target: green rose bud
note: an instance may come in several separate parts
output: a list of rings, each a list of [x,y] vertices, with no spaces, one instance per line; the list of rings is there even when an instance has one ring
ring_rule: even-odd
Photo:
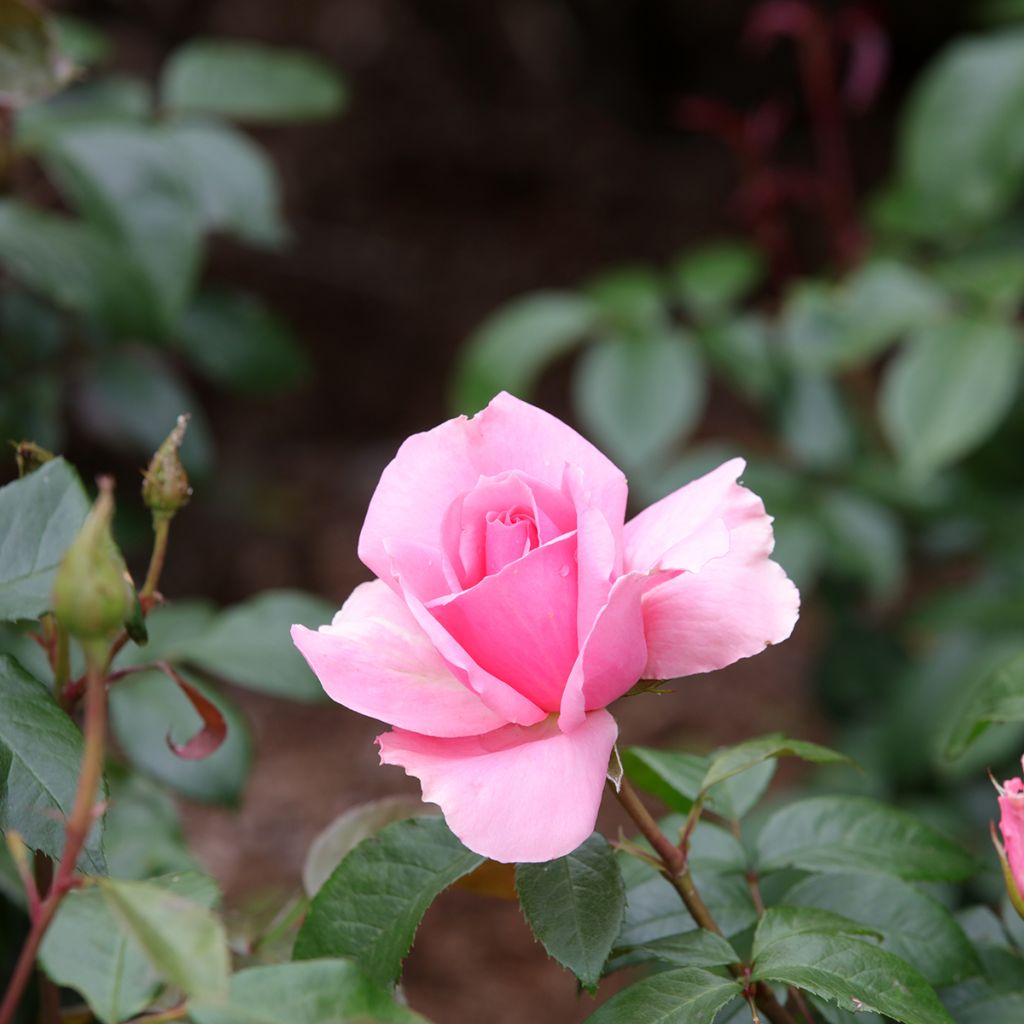
[[[99,480],[100,492],[79,533],[67,550],[58,569],[53,592],[53,610],[60,625],[72,635],[83,641],[105,640],[119,629],[132,612],[134,592],[124,561],[113,538],[111,527],[114,508],[112,479],[105,477]]]
[[[188,414],[179,416],[175,427],[154,454],[144,475],[142,494],[144,502],[152,512],[154,520],[172,518],[177,511],[187,503],[192,493],[188,478],[180,460],[179,452],[188,422]]]

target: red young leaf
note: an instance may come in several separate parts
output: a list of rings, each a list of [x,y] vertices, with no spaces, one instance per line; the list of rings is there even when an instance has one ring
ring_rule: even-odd
[[[202,719],[203,725],[199,731],[184,743],[176,743],[168,732],[166,739],[167,745],[177,757],[187,760],[199,760],[211,755],[222,745],[227,733],[227,724],[219,709],[195,687],[182,678],[169,664],[162,662],[158,664],[163,672],[177,684]]]

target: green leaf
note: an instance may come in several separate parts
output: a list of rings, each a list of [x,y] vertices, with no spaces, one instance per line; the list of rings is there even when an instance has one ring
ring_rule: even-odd
[[[298,961],[328,956],[350,957],[377,983],[387,987],[395,983],[422,916],[438,893],[480,865],[485,858],[466,849],[450,832],[441,818],[418,818],[391,824],[375,837],[360,844],[342,862],[316,895],[296,942],[294,956]]]
[[[583,424],[611,456],[627,466],[641,465],[657,458],[695,426],[704,408],[707,385],[703,362],[693,339],[677,330],[605,339],[588,348],[582,358],[573,382],[573,400]]]
[[[202,374],[214,382],[244,393],[259,394],[283,391],[296,386],[309,373],[310,362],[303,348],[288,326],[254,296],[243,293],[226,291],[201,294],[183,316],[176,333],[177,347]]]
[[[615,854],[603,836],[595,832],[578,848],[566,856],[541,864],[518,864],[516,871],[516,887],[522,910],[534,934],[553,958],[573,972],[584,987],[593,989],[600,979],[603,967],[621,926],[625,905],[625,890]]]
[[[81,528],[89,508],[89,502],[76,471],[61,458],[56,458],[21,480],[13,481],[0,489],[0,620],[34,619],[51,607],[51,592],[57,567],[66,549]]]
[[[1024,154],[1015,130],[1024,109],[1024,32],[1017,30],[959,40],[946,48],[919,79],[906,106],[901,133],[898,157],[900,183],[912,194],[916,209],[926,213],[925,228],[934,236],[953,235],[989,221],[1003,213],[1019,193]]]
[[[83,222],[39,210],[15,200],[1,200],[0,205],[0,260],[13,278],[51,301],[60,308],[102,322],[119,334],[144,333],[155,326],[148,285],[138,268],[122,253],[117,244],[95,228]]]
[[[597,309],[593,302],[586,297],[570,292],[543,291],[528,294],[506,304],[482,324],[470,338],[458,362],[452,402],[458,412],[473,413],[483,407],[500,391],[505,390],[527,399],[535,382],[545,367],[580,343],[596,323]]]
[[[779,370],[777,365],[774,326],[764,317],[749,314],[702,326],[698,333],[698,339],[709,362],[717,371],[745,395],[758,402],[764,401],[775,394],[779,383]]]
[[[313,702],[323,700],[325,695],[318,681],[289,639],[289,630],[294,623],[314,628],[331,621],[336,609],[324,600],[299,591],[272,589],[221,613],[206,631],[178,645],[178,657],[202,669],[252,689],[296,700]]]
[[[74,70],[73,64],[62,51],[57,42],[51,21],[34,5],[24,0],[5,0],[0,9],[0,107],[16,108],[38,101],[63,87],[70,79]]]
[[[212,121],[176,124],[167,128],[166,136],[182,158],[183,169],[207,228],[230,233],[247,242],[265,246],[277,246],[285,240],[287,233],[281,218],[281,201],[275,168],[263,150],[242,133],[228,125]]]
[[[81,82],[45,103],[28,107],[19,112],[15,124],[15,145],[20,153],[33,155],[44,149],[49,142],[66,132],[82,126],[100,123],[121,122],[140,124],[148,119],[152,112],[152,95],[148,82],[128,75],[118,74]]]
[[[184,151],[173,138],[150,126],[114,123],[85,125],[51,138],[44,149],[44,162],[67,198],[88,221],[126,248],[148,282],[163,334],[171,332],[188,300],[199,271],[203,223],[202,211],[194,193]]]
[[[282,1020],[294,1024],[358,1024],[427,1024],[424,1018],[395,1002],[390,993],[373,982],[351,961],[325,959],[255,967],[240,971],[232,977],[226,1005],[198,1002],[189,1003],[189,1017],[197,1024],[281,1024]]]
[[[75,989],[83,996],[96,1016],[107,1024],[118,1024],[145,1009],[160,991],[162,974],[151,965],[131,930],[115,914],[100,887],[94,886],[70,892],[62,902],[55,918],[45,937],[39,953],[40,962],[49,977],[60,985]],[[212,879],[197,873],[187,873],[155,879],[149,884],[166,892],[208,907],[217,903],[218,893]]]
[[[752,979],[794,985],[851,1011],[867,1010],[887,1015],[905,1024],[954,1024],[927,982],[906,962],[874,945],[843,934],[820,934],[811,932],[786,935],[763,946],[755,956]]]
[[[0,658],[0,831],[16,830],[28,846],[58,859],[64,848],[64,820],[73,807],[83,752],[82,735],[69,718],[59,707],[46,687],[30,675],[12,658],[2,654]],[[105,868],[101,846],[102,819],[94,825],[80,855],[80,865],[86,870],[102,874]]]
[[[929,332],[916,335],[887,367],[882,383],[879,410],[882,425],[906,470],[915,478],[924,479],[972,450],[992,432],[1010,409],[1018,389],[1022,355],[1021,334],[1009,324],[961,319],[949,322]]]
[[[104,820],[104,851],[109,871],[113,877],[142,880],[156,876],[198,869],[198,863],[187,847],[174,800],[160,785],[119,765],[108,764],[106,776],[109,790],[108,807]]]
[[[787,891],[782,900],[788,905],[823,908],[860,922],[882,934],[881,947],[905,960],[933,985],[949,985],[980,972],[978,959],[962,929],[944,907],[929,895],[898,879],[881,875],[852,874],[807,877]]]
[[[985,674],[970,692],[963,707],[955,719],[945,746],[945,757],[952,759],[959,757],[994,723],[1024,721],[1024,652],[1010,659],[994,670]]]
[[[346,810],[316,836],[309,848],[303,869],[303,886],[308,896],[313,897],[345,857],[363,841],[375,835],[387,825],[414,817],[436,816],[440,813],[439,809],[412,796],[392,796],[371,801]]]
[[[731,999],[741,994],[742,988],[738,982],[698,968],[683,968],[661,972],[632,985],[618,993],[586,1019],[586,1024],[689,1024],[711,1024],[718,1010]]]
[[[154,671],[133,675],[119,681],[109,692],[111,726],[120,747],[134,766],[191,799],[209,803],[235,805],[239,804],[252,759],[252,745],[247,724],[239,709],[223,694],[186,673],[187,680],[218,707],[227,724],[227,736],[222,745],[210,756],[201,760],[183,760],[172,753],[167,744],[168,734],[177,742],[184,742],[202,727],[201,719],[179,688],[162,673]]]
[[[221,996],[227,992],[230,961],[225,930],[218,918],[203,904],[169,891],[157,883],[104,879],[97,883],[106,905],[120,925],[132,938],[146,959],[159,975],[190,997]]]
[[[709,758],[691,754],[664,751],[652,748],[632,747],[623,752],[623,760],[627,775],[636,785],[660,799],[671,809],[683,814],[687,813],[700,792],[710,762]],[[749,767],[743,776],[730,778],[709,792],[704,806],[727,818],[736,819],[743,817],[758,801],[770,782],[775,770],[774,761]]]
[[[935,324],[949,311],[949,297],[932,279],[904,263],[888,259],[869,262],[852,273],[835,289],[816,283],[800,283],[788,295],[782,317],[783,339],[785,351],[794,367],[808,374],[832,373],[867,363],[894,341],[911,330]]]
[[[792,377],[789,393],[783,407],[780,428],[782,441],[801,466],[825,470],[836,469],[849,461],[855,450],[856,440],[851,419],[836,382],[823,374],[797,373]]]
[[[759,920],[753,939],[752,957],[756,960],[767,947],[779,941],[806,934],[827,935],[837,934],[881,940],[882,936],[879,932],[838,913],[815,907],[776,906],[768,908]]]
[[[841,574],[861,579],[873,595],[880,598],[892,595],[902,585],[905,568],[904,533],[902,525],[889,506],[872,500],[855,491],[832,488],[822,494],[818,508],[820,524],[825,534],[827,555],[832,567]]]
[[[102,354],[83,368],[74,397],[77,415],[91,433],[116,449],[147,458],[160,445],[180,414],[186,411],[191,417],[180,455],[189,473],[202,476],[210,470],[212,456],[209,428],[197,398],[158,353],[140,348],[126,348]]]
[[[962,880],[974,872],[974,861],[960,846],[907,813],[865,797],[810,797],[791,804],[774,813],[764,826],[757,840],[757,856],[760,870],[767,872],[789,867],[815,872],[831,873],[848,871],[885,873],[908,879],[935,880]]]
[[[343,82],[330,66],[313,56],[302,51],[268,47],[257,43],[212,38],[192,40],[175,52],[164,67],[161,89],[163,105],[171,111],[210,114],[243,121],[274,122],[330,118],[340,112],[347,98]]]
[[[59,48],[77,65],[85,67],[104,63],[110,55],[111,45],[109,37],[89,22],[77,17],[62,14],[53,17],[52,26]]]
[[[947,1009],[954,1017],[957,1024],[1015,1024],[1024,1019],[1024,994],[1017,992],[1000,992],[990,982],[980,979],[974,979],[942,992],[942,998]]]
[[[664,332],[668,326],[665,284],[660,275],[643,266],[624,266],[598,276],[586,284],[585,293],[597,305],[602,328],[610,330],[613,335],[636,338]]]
[[[789,739],[778,733],[752,739],[722,751],[713,756],[699,788],[704,791],[766,760],[786,756],[821,764],[834,763],[852,763],[848,757],[830,749],[810,742]]]
[[[723,937],[707,930],[700,928],[686,932],[652,940],[636,948],[638,952],[674,965],[689,967],[708,967],[723,966],[741,962],[741,957]]]
[[[676,294],[690,313],[701,319],[714,319],[722,317],[757,286],[764,273],[764,261],[759,251],[750,245],[734,242],[723,242],[706,246],[684,255],[676,264],[671,273],[671,279]]]

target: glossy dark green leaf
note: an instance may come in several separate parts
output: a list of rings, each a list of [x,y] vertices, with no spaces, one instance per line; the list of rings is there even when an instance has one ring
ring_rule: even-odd
[[[879,416],[886,433],[905,469],[915,478],[923,479],[969,452],[995,430],[1012,405],[1019,389],[1024,344],[1017,328],[1005,323],[958,319],[914,336],[887,367],[880,392]]]
[[[57,704],[49,690],[9,656],[0,655],[0,830],[16,830],[28,846],[58,859],[64,847],[65,818],[73,807],[83,753],[82,734]],[[80,856],[79,865],[88,872],[103,873],[105,866],[101,846],[102,819],[97,819]]]
[[[603,967],[621,926],[625,904],[625,890],[615,854],[603,836],[596,832],[571,854],[545,863],[517,865],[516,886],[523,912],[534,934],[551,956],[574,973],[582,985],[593,989],[600,979]]]
[[[149,331],[159,326],[152,309],[152,297],[147,280],[111,239],[90,224],[34,208],[16,200],[2,200],[0,204],[0,261],[15,279],[50,300],[60,308],[101,322],[120,334]]]
[[[642,465],[658,457],[693,428],[703,412],[707,389],[706,374],[702,359],[692,338],[676,330],[606,339],[594,344],[585,351],[573,381],[573,400],[582,422],[596,442],[620,463],[629,466]]]
[[[684,255],[675,265],[671,274],[672,283],[676,294],[687,310],[697,317],[708,319],[720,317],[731,309],[756,287],[765,270],[763,258],[757,249],[747,244],[736,242],[722,242],[706,246]]]
[[[683,814],[687,813],[700,792],[711,759],[697,755],[640,747],[630,747],[622,753],[627,775],[636,785],[660,799],[671,809]],[[775,770],[774,762],[767,761],[747,767],[741,775],[730,778],[712,788],[707,794],[704,806],[727,818],[741,818],[755,805],[770,782]]]
[[[275,246],[284,241],[286,232],[282,219],[281,201],[275,168],[266,153],[243,133],[225,124],[213,120],[170,125],[166,130],[166,136],[181,155],[186,177],[208,229],[227,232],[253,244]]]
[[[933,880],[959,880],[970,876],[974,869],[973,860],[960,846],[909,814],[867,798],[838,796],[808,798],[791,804],[775,812],[764,825],[757,840],[758,867],[765,872],[788,867],[827,873],[850,871],[880,872],[908,879]]]
[[[742,991],[738,982],[698,968],[680,968],[659,973],[638,982],[618,993],[586,1019],[587,1024],[691,1024],[711,1024],[718,1010]]]
[[[952,1020],[927,982],[906,962],[872,944],[844,934],[824,934],[810,932],[785,935],[763,946],[754,959],[752,979],[796,986],[819,997],[833,1001],[841,1008],[854,1011],[866,1010],[881,1013],[905,1024],[953,1024]]]
[[[690,967],[708,967],[723,966],[741,962],[741,958],[726,940],[713,932],[700,928],[690,931],[653,940],[636,948],[638,953],[675,965]]]
[[[384,986],[394,985],[423,914],[441,891],[480,865],[485,859],[462,846],[440,818],[417,818],[390,825],[373,838],[361,843],[345,858],[316,895],[296,942],[294,954],[296,961],[341,956],[353,959],[373,981]]]
[[[409,1024],[427,1024],[424,1018],[396,1002],[389,992],[372,981],[353,962],[337,959],[325,959],[246,968],[232,977],[227,1000],[223,1005],[196,1000],[189,1004],[189,1017],[197,1024],[280,1024],[286,1020],[291,1024]]]
[[[243,121],[272,122],[328,118],[340,113],[347,95],[342,80],[328,64],[307,53],[238,40],[208,38],[192,40],[172,54],[164,68],[161,89],[163,105],[174,112],[211,114]]]
[[[203,727],[201,719],[175,683],[160,672],[152,671],[126,677],[111,688],[109,698],[112,729],[122,750],[135,767],[194,800],[211,803],[235,805],[240,801],[252,759],[252,745],[248,727],[240,711],[223,693],[185,673],[187,680],[218,707],[227,724],[227,736],[222,745],[210,756],[201,760],[182,760],[168,748],[168,734],[177,743],[185,742]]]
[[[286,324],[254,296],[236,292],[217,292],[201,294],[183,316],[176,334],[177,347],[198,371],[211,380],[241,392],[257,394],[288,390],[301,382],[309,370],[309,360],[301,344]]]
[[[177,645],[178,657],[218,676],[253,689],[300,701],[319,701],[325,699],[322,687],[290,640],[290,628],[295,623],[313,628],[331,621],[336,609],[323,599],[300,591],[276,590],[263,593],[218,615],[207,630]]]
[[[98,887],[107,909],[158,975],[190,997],[221,997],[226,993],[230,968],[230,958],[224,926],[204,902],[195,901],[194,894],[182,895],[155,882],[126,881],[107,878],[100,881]],[[206,886],[199,893],[205,897],[209,893]]]
[[[26,477],[0,488],[0,620],[33,619],[51,607],[51,592],[57,567],[67,547],[77,534],[89,509],[89,502],[76,471],[61,458],[51,461]]]
[[[35,5],[23,0],[6,0],[0,8],[0,105],[9,108],[16,108],[38,101],[56,91],[69,81],[75,67],[59,46],[52,21]]]
[[[126,248],[148,282],[165,334],[171,332],[191,293],[200,267],[203,213],[192,186],[184,149],[159,129],[144,125],[110,123],[88,125],[61,133],[47,143],[43,159],[67,198],[88,221],[105,232],[109,238]]]
[[[974,686],[959,711],[945,744],[945,755],[951,759],[959,757],[994,723],[1024,721],[1024,652],[1004,662],[994,670],[986,673]]]
[[[182,460],[190,474],[203,475],[209,471],[212,458],[210,434],[203,411],[196,397],[166,361],[155,352],[140,348],[125,348],[94,359],[83,369],[74,392],[75,408],[80,420],[91,433],[117,450],[129,452],[145,460],[160,445],[181,413],[190,413],[189,425],[181,451]]]
[[[845,935],[880,942],[882,937],[878,931],[838,913],[817,907],[784,905],[769,907],[760,918],[753,939],[752,956],[756,961],[763,951],[776,942],[807,934],[822,935]]]
[[[453,404],[458,412],[472,414],[484,406],[500,391],[505,390],[527,399],[535,382],[544,368],[579,344],[596,323],[597,309],[593,302],[580,294],[568,292],[544,291],[527,294],[506,304],[484,322],[471,336],[459,360],[453,392]]]
[[[907,104],[899,141],[899,179],[927,217],[925,225],[933,235],[951,235],[984,223],[1003,212],[1019,193],[1020,174],[1024,167],[1024,151],[1013,133],[1024,109],[1024,33],[1018,30],[956,40],[933,61],[915,86]]]
[[[701,790],[710,790],[713,786],[741,773],[766,760],[781,757],[796,757],[806,761],[822,764],[833,763],[850,763],[850,759],[844,755],[825,747],[805,741],[791,740],[779,733],[752,739],[716,753],[711,760],[701,784]]]
[[[40,949],[40,962],[49,977],[60,985],[75,989],[85,998],[95,1016],[107,1024],[118,1024],[145,1009],[160,991],[162,974],[152,966],[132,932],[114,912],[101,888],[95,886],[70,892],[63,901]],[[151,880],[151,886],[206,907],[214,905],[219,897],[212,879],[197,873],[186,873]]]
[[[947,909],[930,896],[905,882],[887,875],[846,874],[808,877],[787,891],[783,899],[787,905],[821,908],[835,912],[869,927],[882,935],[881,947],[905,960],[933,985],[949,985],[980,972],[980,964],[965,934]]]

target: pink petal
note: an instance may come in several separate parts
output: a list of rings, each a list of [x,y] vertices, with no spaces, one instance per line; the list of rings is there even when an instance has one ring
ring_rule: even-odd
[[[454,676],[479,696],[483,703],[506,722],[527,726],[535,724],[546,717],[546,712],[507,683],[481,667],[473,659],[442,625],[404,582],[399,575],[394,580],[409,611]]]
[[[628,691],[642,676],[647,660],[647,649],[642,608],[642,596],[656,586],[678,574],[675,570],[648,574],[636,572],[620,577],[612,587],[608,602],[598,615],[582,646],[564,691],[560,709],[559,726],[567,732],[577,728],[587,712],[605,707]]]
[[[359,557],[376,575],[387,579],[392,561],[383,547],[385,538],[399,538],[437,549],[441,544],[442,524],[447,508],[457,496],[474,488],[479,479],[517,470],[559,491],[566,463],[580,467],[586,481],[589,504],[603,510],[610,524],[623,522],[627,489],[624,475],[605,456],[564,423],[542,411],[503,392],[471,420],[461,417],[407,439],[383,474],[370,504],[359,542]]]
[[[617,727],[609,713],[599,710],[587,716],[581,727],[570,733],[561,732],[552,718],[528,729],[511,725],[479,737],[439,739],[396,730],[378,737],[382,763],[402,766],[409,775],[420,778],[424,800],[439,804],[451,829],[469,849],[501,862],[542,862],[562,856],[577,848],[594,829]]]
[[[768,559],[774,543],[770,521],[759,498],[739,485],[728,486],[717,512],[728,531],[729,553],[709,559],[697,572],[686,572],[646,594],[643,605],[648,654],[644,677],[663,679],[718,669],[787,638],[795,625],[799,608],[799,593],[779,565]],[[664,523],[656,517],[649,524],[658,538],[656,544],[635,529],[627,543],[627,551],[643,552],[642,561],[669,536]],[[688,548],[683,537],[672,550],[695,554],[705,534],[697,523],[695,546]],[[695,483],[699,486],[722,472],[723,468]],[[670,502],[689,489],[685,488],[663,501]],[[632,528],[646,513],[627,525],[627,538]],[[708,497],[697,487],[698,498]],[[671,560],[684,561],[678,553]]]
[[[576,602],[577,596],[576,535],[570,534],[535,550],[464,592],[431,603],[428,608],[453,639],[484,670],[507,683],[534,704],[548,712],[558,711],[564,687],[578,652]]]
[[[625,566],[627,570],[646,571],[656,566],[686,569],[694,573],[710,558],[723,556],[730,549],[727,533],[722,527],[722,516],[730,495],[736,488],[735,482],[745,467],[744,459],[731,460],[709,473],[677,490],[640,513],[627,523],[624,530]]]
[[[358,586],[331,623],[315,632],[299,625],[292,626],[292,638],[329,695],[334,700],[355,711],[387,723],[429,735],[446,737],[474,735],[501,727],[508,721],[493,712],[451,673],[400,598],[380,580]]]

